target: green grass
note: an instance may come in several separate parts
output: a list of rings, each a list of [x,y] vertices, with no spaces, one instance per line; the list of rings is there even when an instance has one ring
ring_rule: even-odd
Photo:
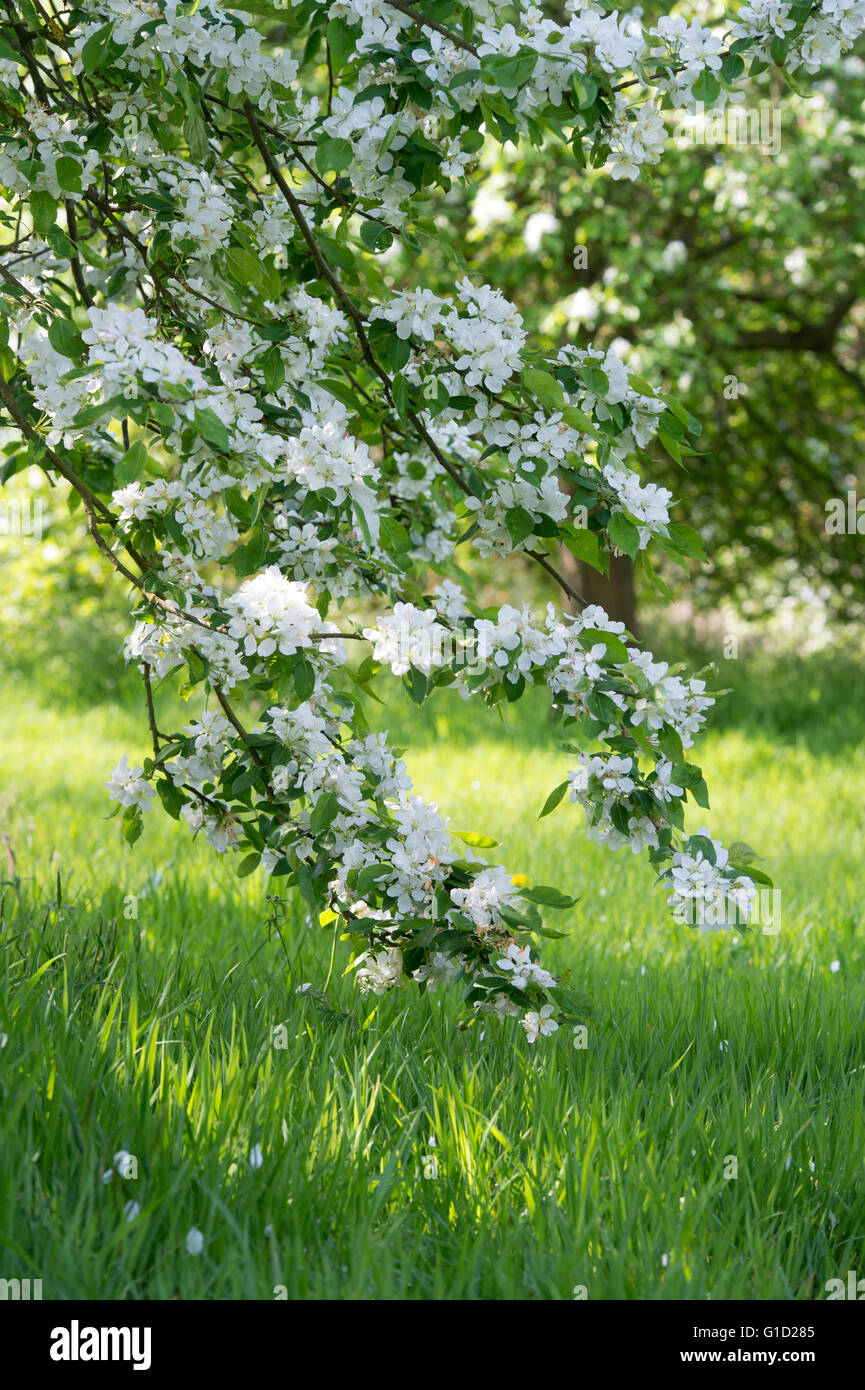
[[[823,1298],[825,1280],[865,1266],[865,941],[861,928],[865,755],[858,733],[861,672],[830,687],[815,666],[764,667],[758,683],[742,661],[740,695],[699,749],[713,793],[712,832],[772,852],[770,868],[784,898],[779,935],[692,932],[670,921],[646,863],[587,844],[577,810],[566,803],[538,825],[537,812],[566,765],[536,706],[511,712],[512,727],[444,697],[416,723],[398,693],[394,721],[417,785],[461,828],[495,833],[508,867],[580,896],[578,906],[556,920],[569,937],[543,946],[543,959],[570,978],[581,1000],[589,1048],[577,1052],[567,1031],[532,1048],[517,1027],[479,1022],[466,1031],[457,994],[362,999],[343,975],[346,948],[316,927],[291,903],[276,931],[259,875],[243,880],[155,809],[134,851],[122,844],[101,784],[122,750],[145,752],[141,724],[126,704],[63,712],[13,685],[0,713],[0,834],[1,888],[0,1081],[0,1277],[42,1278],[44,1298],[261,1298],[284,1285],[290,1298],[570,1298],[579,1284],[594,1298]],[[119,1148],[137,1156],[138,1178],[101,1180]],[[193,1225],[206,1235],[203,1254],[187,1255],[184,1240]],[[425,1154],[436,1154],[439,1176],[424,1178]],[[726,1156],[738,1158],[738,1178],[724,1177]],[[265,1162],[253,1169],[247,1155],[259,1143]],[[141,1207],[131,1224],[122,1210],[130,1199]]]

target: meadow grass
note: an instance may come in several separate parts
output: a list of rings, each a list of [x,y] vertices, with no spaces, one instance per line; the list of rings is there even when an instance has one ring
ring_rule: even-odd
[[[0,713],[0,894],[0,1153],[0,1278],[42,1278],[44,1298],[273,1298],[277,1288],[291,1298],[572,1298],[581,1285],[590,1299],[825,1298],[825,1281],[865,1267],[865,995],[861,897],[865,753],[858,733],[861,672],[826,679],[782,664],[752,678],[699,748],[712,794],[712,833],[772,853],[769,867],[783,895],[780,933],[701,932],[674,924],[645,862],[586,843],[579,811],[566,803],[540,823],[536,814],[568,764],[536,703],[510,711],[506,725],[443,694],[417,718],[397,686],[390,721],[420,791],[437,801],[455,828],[495,834],[508,867],[580,898],[554,921],[567,938],[542,944],[542,958],[574,986],[589,1045],[576,1051],[569,1029],[532,1047],[518,1027],[479,1019],[466,1029],[458,992],[361,997],[344,973],[348,951],[292,901],[273,913],[261,875],[244,879],[156,809],[133,851],[123,844],[102,784],[120,752],[146,753],[143,724],[128,703],[68,708],[12,683]],[[118,1149],[136,1156],[138,1177],[102,1179]],[[200,1256],[184,1248],[192,1226],[206,1237]]]

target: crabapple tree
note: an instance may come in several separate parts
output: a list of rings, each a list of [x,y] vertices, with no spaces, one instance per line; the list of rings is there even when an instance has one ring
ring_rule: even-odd
[[[532,954],[550,911],[571,904],[556,888],[520,883],[477,853],[492,842],[480,833],[454,837],[437,809],[414,792],[402,759],[365,722],[362,697],[377,669],[389,667],[419,705],[447,685],[488,706],[544,687],[571,759],[543,812],[568,797],[582,808],[594,840],[646,854],[675,908],[720,896],[745,918],[761,876],[746,845],[727,851],[705,829],[685,834],[686,799],[708,806],[706,784],[689,751],[713,701],[703,679],[668,670],[597,606],[584,606],[553,563],[560,545],[603,571],[611,554],[628,553],[650,578],[658,552],[686,566],[704,555],[699,534],[670,516],[671,493],[639,479],[640,455],[655,436],[675,458],[690,452],[698,423],[615,356],[575,342],[539,358],[514,305],[463,266],[446,292],[388,282],[397,239],[422,263],[437,252],[436,207],[456,184],[473,179],[486,142],[558,147],[558,158],[634,181],[663,155],[666,110],[732,100],[750,72],[771,63],[787,74],[808,74],[849,47],[862,29],[864,3],[757,0],[710,27],[672,15],[653,26],[580,0],[544,10],[489,0],[318,0],[232,9],[160,0],[3,0],[0,30],[0,300],[3,306],[0,390],[7,439],[2,481],[32,464],[63,485],[132,602],[126,657],[140,670],[153,754],[138,768],[123,759],[107,781],[132,844],[152,803],[235,859],[241,876],[262,868],[350,940],[360,989],[382,993],[413,979],[424,989],[459,976],[470,1009],[520,1018],[530,1041],[556,1030],[557,982]],[[480,608],[455,551],[541,566],[576,612]],[[195,714],[184,728],[162,730],[160,685],[178,681]]]

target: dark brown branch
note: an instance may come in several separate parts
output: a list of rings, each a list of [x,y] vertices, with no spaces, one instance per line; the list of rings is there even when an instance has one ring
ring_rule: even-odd
[[[846,315],[859,298],[858,292],[852,291],[843,297],[826,316],[822,321],[802,325],[795,329],[767,329],[745,332],[739,335],[735,346],[741,350],[779,350],[829,352],[833,346]]]
[[[88,308],[92,307],[94,303],[94,298],[84,278],[80,257],[78,251],[78,240],[77,223],[73,203],[68,198],[64,203],[69,238],[76,249],[76,254],[72,257],[70,262],[74,281],[83,301]]]
[[[92,493],[78,476],[50,446],[46,445],[39,434],[26,419],[20,410],[8,383],[0,382],[0,396],[7,411],[21,432],[28,438],[36,439],[43,445],[45,453],[54,467],[91,507],[94,511],[98,511],[105,522],[113,527],[116,523],[116,519],[102,501]]]
[[[417,10],[410,3],[402,3],[398,0],[388,0],[390,7],[395,9],[412,19],[419,27],[432,29],[448,39],[457,47],[478,57],[478,50],[469,42],[456,32],[433,20]]]
[[[156,721],[153,699],[149,663],[142,663],[141,672],[145,690],[147,712],[153,747],[154,757],[159,758],[159,736]]]
[[[248,733],[233,710],[227,699],[221,686],[214,684],[213,689],[226,717],[244,744],[252,760],[260,769],[264,769],[265,765],[256,749],[250,746]]]

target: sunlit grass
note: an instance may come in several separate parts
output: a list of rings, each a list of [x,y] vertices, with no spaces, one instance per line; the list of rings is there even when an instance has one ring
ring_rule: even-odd
[[[707,822],[722,839],[745,839],[766,855],[783,898],[780,934],[701,933],[674,925],[644,861],[587,844],[577,810],[567,803],[539,824],[536,814],[568,764],[536,709],[512,716],[512,731],[454,701],[438,700],[409,745],[410,711],[396,704],[397,735],[416,783],[459,828],[493,833],[508,868],[577,895],[577,907],[555,919],[567,939],[543,943],[542,957],[576,986],[588,1032],[588,1049],[576,1051],[566,1031],[532,1049],[519,1029],[478,1021],[466,1031],[457,994],[363,999],[354,992],[339,942],[324,1000],[334,941],[293,906],[279,933],[268,930],[264,880],[243,879],[155,809],[135,850],[124,845],[101,784],[121,751],[146,752],[141,724],[124,706],[66,713],[14,694],[0,716],[2,932],[0,1099],[2,1277],[42,1277],[44,1297],[270,1297],[283,1286],[289,1297],[569,1297],[582,1285],[590,1298],[823,1297],[825,1280],[862,1265],[865,1230],[865,999],[861,896],[865,751],[759,720],[708,736],[700,750],[713,797]],[[138,1179],[101,1181],[119,1148],[138,1157]],[[194,1225],[207,1237],[201,1256],[186,1254],[185,1236]],[[130,1199],[141,1207],[131,1223],[123,1213]],[[265,1161],[249,1165],[256,1143]]]

